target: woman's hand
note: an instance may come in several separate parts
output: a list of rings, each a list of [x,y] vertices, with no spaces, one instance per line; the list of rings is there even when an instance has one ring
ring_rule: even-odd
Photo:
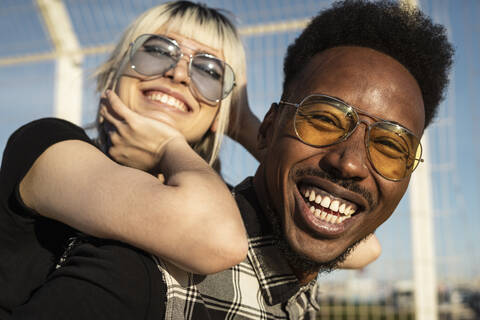
[[[108,134],[111,144],[108,149],[108,153],[114,160],[120,164],[145,171],[158,171],[157,167],[168,143],[175,139],[185,139],[183,135],[173,127],[173,120],[167,115],[163,115],[163,119],[159,120],[142,116],[128,108],[113,91],[108,90],[104,98],[100,114],[107,122]]]

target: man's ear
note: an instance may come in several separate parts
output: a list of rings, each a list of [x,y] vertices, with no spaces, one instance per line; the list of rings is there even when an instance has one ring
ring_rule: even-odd
[[[277,103],[272,103],[271,107],[266,114],[260,126],[257,138],[257,146],[258,150],[265,150],[270,143],[272,139],[273,134],[274,126],[276,120],[279,107]]]

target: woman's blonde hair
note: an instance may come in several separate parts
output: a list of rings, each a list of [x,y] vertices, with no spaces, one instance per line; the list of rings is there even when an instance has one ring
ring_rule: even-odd
[[[107,89],[115,87],[121,71],[121,64],[132,42],[139,36],[143,34],[154,33],[161,29],[167,33],[173,32],[202,43],[222,51],[224,60],[231,66],[235,74],[236,84],[231,94],[222,100],[219,106],[217,127],[215,133],[208,129],[200,141],[193,143],[192,148],[212,166],[218,155],[223,136],[228,127],[230,108],[231,104],[243,105],[241,90],[246,84],[245,65],[245,54],[243,46],[235,27],[229,19],[218,10],[210,8],[202,4],[198,4],[187,1],[173,1],[151,8],[138,17],[126,30],[108,60],[96,70],[97,84],[97,91],[101,93]],[[97,115],[97,126],[99,134],[99,143],[104,146],[106,139],[106,133],[100,126]]]

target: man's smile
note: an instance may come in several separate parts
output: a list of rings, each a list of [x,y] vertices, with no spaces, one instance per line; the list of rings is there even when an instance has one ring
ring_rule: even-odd
[[[316,186],[308,185],[301,185],[300,191],[308,205],[310,203],[310,212],[314,214],[316,218],[334,224],[339,224],[348,219],[356,212],[357,206],[356,204],[350,202],[332,195],[323,190],[318,189]]]
[[[296,204],[295,206],[299,215],[296,215],[295,220],[308,229],[308,233],[312,234],[314,237],[337,238],[339,237],[352,226],[357,219],[357,214],[362,211],[361,207],[355,203],[334,195],[316,185],[304,183],[300,183],[295,190],[294,195]]]
[[[295,186],[293,190],[295,201],[295,206],[297,213],[295,219],[299,225],[307,229],[310,234],[315,237],[338,238],[359,220],[357,216],[361,217],[363,212],[370,211],[376,206],[372,194],[361,187],[355,182],[336,179],[329,174],[317,169],[299,168],[293,171],[292,182]]]

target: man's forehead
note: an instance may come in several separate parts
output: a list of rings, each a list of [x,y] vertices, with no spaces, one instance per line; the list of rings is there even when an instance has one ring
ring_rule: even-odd
[[[369,48],[352,46],[342,46],[328,49],[316,54],[309,59],[307,64],[300,69],[297,76],[292,81],[292,87],[301,92],[301,88],[308,90],[314,90],[314,86],[325,83],[327,84],[334,83],[343,84],[343,82],[364,82],[359,80],[364,79],[365,76],[374,72],[385,76],[393,71],[402,70],[401,74],[402,78],[407,77],[414,82],[416,81],[406,68],[393,58],[383,53]],[[394,76],[398,77],[398,73]]]
[[[369,48],[357,47],[335,47],[314,55],[305,66],[293,80],[289,87],[287,100],[298,104],[302,99],[311,94],[324,94],[336,97],[359,109],[378,117],[399,123],[413,131],[418,135],[422,135],[424,124],[424,111],[422,94],[416,81],[407,69],[396,60],[385,54]]]

